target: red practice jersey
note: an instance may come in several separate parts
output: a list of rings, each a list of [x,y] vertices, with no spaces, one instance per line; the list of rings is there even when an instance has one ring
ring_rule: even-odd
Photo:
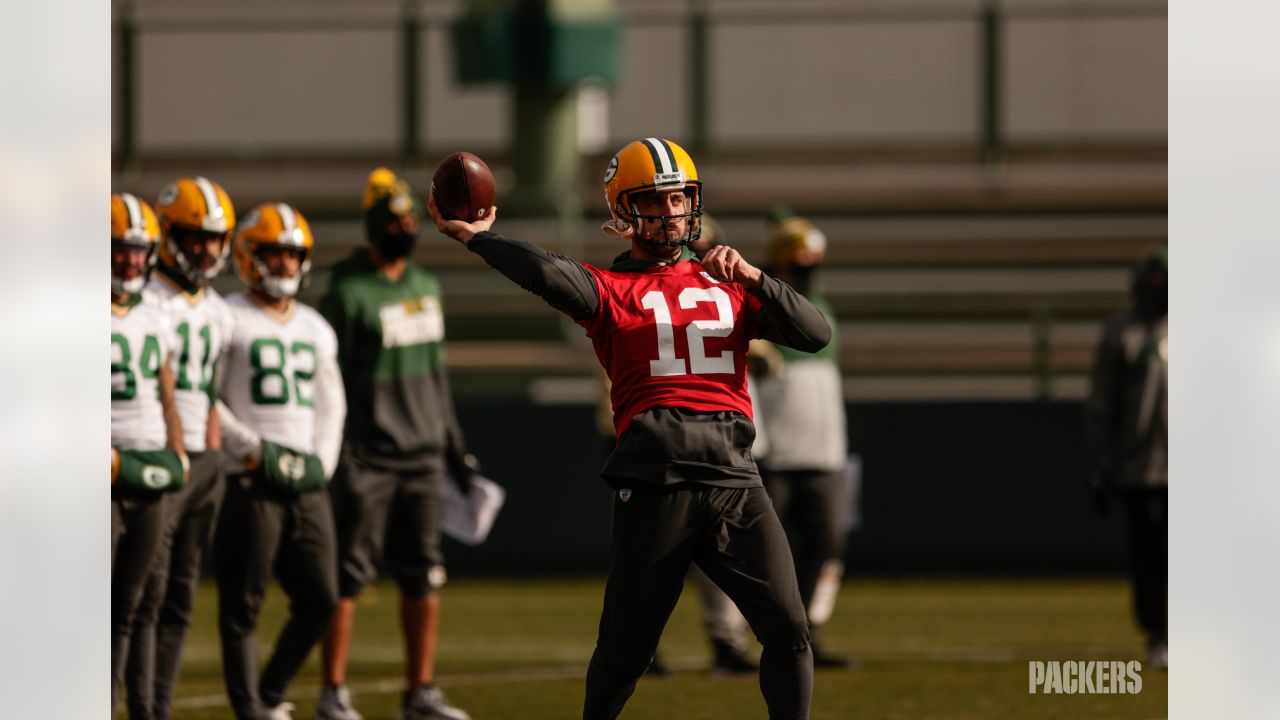
[[[601,304],[595,317],[578,322],[586,329],[600,361],[612,383],[611,395],[615,432],[621,437],[635,415],[654,407],[676,407],[699,411],[735,411],[751,418],[751,402],[747,387],[747,351],[750,340],[756,336],[756,318],[761,306],[758,300],[737,283],[720,283],[709,276],[697,262],[687,261],[670,266],[657,264],[639,271],[615,272],[584,264],[595,280]]]

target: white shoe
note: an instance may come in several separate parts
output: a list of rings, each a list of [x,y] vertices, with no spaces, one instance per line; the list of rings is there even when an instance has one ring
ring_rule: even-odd
[[[363,720],[362,715],[356,711],[352,705],[350,693],[345,685],[338,686],[325,686],[315,712],[315,720]]]
[[[268,709],[268,716],[269,720],[293,720],[291,712],[296,707],[291,703],[283,702],[273,707]]]
[[[442,691],[436,687],[418,686],[411,691],[408,704],[404,707],[400,716],[401,720],[471,720],[471,716],[461,709],[449,704]]]

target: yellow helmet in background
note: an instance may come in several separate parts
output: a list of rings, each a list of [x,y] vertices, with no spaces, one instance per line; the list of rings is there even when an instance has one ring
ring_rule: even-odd
[[[767,244],[768,264],[773,267],[800,266],[811,266],[820,263],[824,258],[827,246],[827,239],[824,233],[803,217],[791,216],[774,223]]]
[[[406,232],[416,234],[425,216],[423,205],[408,183],[386,167],[378,167],[369,174],[362,196],[362,205],[367,239],[373,239],[384,233],[389,224],[396,223]]]
[[[156,205],[162,239],[160,246],[160,264],[175,269],[195,285],[205,285],[220,273],[230,252],[230,234],[235,225],[236,219],[234,208],[228,195],[220,185],[201,176],[183,177],[167,185],[160,192]],[[196,268],[185,255],[175,239],[175,233],[221,234],[224,240],[221,254],[213,266],[206,269]]]
[[[129,193],[111,194],[111,238],[130,244],[148,245],[153,247],[159,242],[160,230],[156,214],[145,201]]]
[[[294,297],[309,275],[314,244],[314,238],[308,222],[300,212],[285,203],[264,203],[254,208],[237,226],[233,240],[235,267],[238,275],[248,285],[273,297],[286,298]],[[271,274],[265,264],[257,255],[263,246],[273,246],[298,250],[301,255],[300,271],[296,276],[289,278]]]
[[[143,273],[137,278],[126,279],[118,277],[113,270],[112,279],[112,289],[115,294],[135,294],[141,290],[155,261],[155,251],[160,235],[159,225],[156,215],[150,206],[139,198],[129,193],[111,194],[110,206],[111,241],[147,248],[147,261]]]
[[[702,184],[699,179],[696,167],[688,153],[676,143],[665,139],[651,137],[631,142],[615,154],[605,172],[603,179],[606,201],[613,219],[604,229],[612,235],[626,239],[633,237],[638,228],[638,220],[630,197],[636,192],[682,189],[690,199],[689,212],[682,215],[689,218],[689,234],[683,242],[687,244],[697,239],[701,230],[701,218],[703,211]]]

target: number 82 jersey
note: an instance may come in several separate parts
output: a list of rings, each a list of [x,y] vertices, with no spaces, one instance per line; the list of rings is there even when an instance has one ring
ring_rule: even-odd
[[[611,393],[615,430],[620,437],[634,416],[652,407],[676,407],[699,411],[735,411],[752,418],[751,401],[747,388],[746,356],[750,340],[756,336],[756,319],[761,307],[760,301],[736,283],[720,283],[709,276],[697,262],[687,261],[668,266],[659,264],[641,271],[615,272],[584,264],[595,280],[600,299],[599,311],[590,319],[581,321],[612,384]]]
[[[319,453],[322,449],[317,446],[317,393],[326,390],[317,386],[325,376],[324,369],[336,363],[337,341],[333,330],[319,313],[302,303],[295,303],[286,317],[264,310],[242,292],[228,297],[226,301],[234,318],[234,330],[226,349],[219,384],[222,398],[237,420],[250,427],[265,439],[304,453]],[[334,408],[322,407],[321,411],[330,412]]]

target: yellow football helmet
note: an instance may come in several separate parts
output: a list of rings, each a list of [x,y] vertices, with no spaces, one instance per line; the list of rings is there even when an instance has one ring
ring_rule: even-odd
[[[111,194],[110,206],[111,212],[111,242],[145,247],[147,251],[147,260],[143,273],[137,278],[125,279],[117,276],[113,267],[112,280],[113,292],[119,294],[135,294],[141,290],[155,261],[155,250],[159,240],[160,232],[156,215],[149,205],[132,194],[127,193]]]
[[[791,216],[776,223],[773,227],[767,243],[767,255],[769,263],[773,267],[817,265],[824,259],[827,243],[827,239],[824,233],[805,218],[797,216]]]
[[[201,176],[183,177],[164,187],[159,194],[156,206],[162,238],[159,250],[159,259],[162,264],[177,271],[197,286],[206,284],[219,274],[225,265],[230,249],[230,234],[235,225],[236,219],[234,208],[228,195],[220,185]],[[185,254],[174,236],[185,234],[221,234],[223,238],[222,251],[213,265],[206,269],[197,267]]]
[[[605,225],[605,232],[625,240],[634,237],[641,220],[665,221],[673,216],[651,217],[637,216],[632,203],[632,195],[638,192],[683,189],[689,200],[689,212],[673,217],[686,217],[689,221],[687,234],[680,244],[687,244],[698,239],[701,231],[701,218],[703,211],[702,187],[696,167],[687,152],[674,142],[659,138],[646,138],[634,141],[623,148],[613,157],[603,176],[605,196],[613,220]]]
[[[233,244],[236,270],[241,279],[249,286],[276,298],[290,298],[295,296],[309,274],[314,243],[312,231],[305,217],[295,209],[285,203],[265,203],[254,208],[236,228]],[[271,274],[263,261],[258,256],[259,249],[265,246],[273,246],[296,249],[301,253],[300,273],[288,278]]]

